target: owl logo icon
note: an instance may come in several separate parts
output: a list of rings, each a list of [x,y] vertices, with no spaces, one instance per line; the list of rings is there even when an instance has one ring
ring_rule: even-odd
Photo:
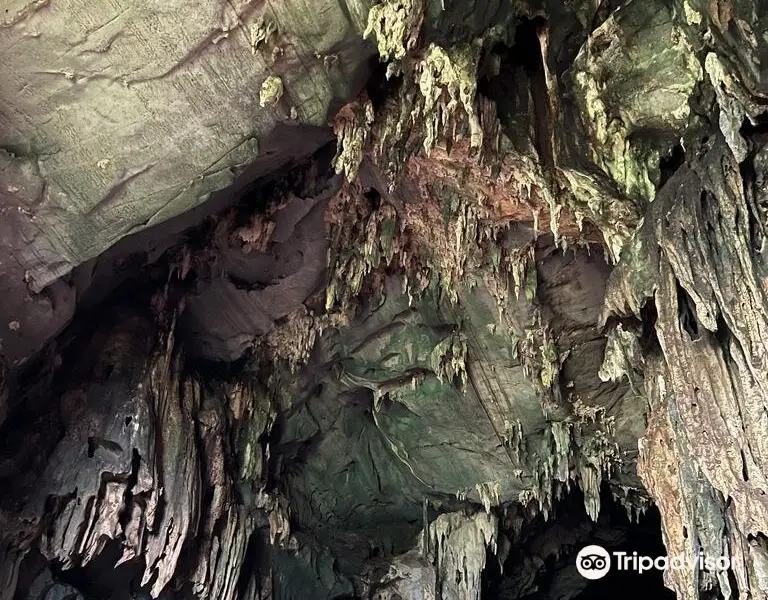
[[[610,554],[603,547],[596,545],[590,545],[581,549],[577,556],[576,563],[577,570],[582,577],[591,580],[596,580],[605,576],[610,569]]]

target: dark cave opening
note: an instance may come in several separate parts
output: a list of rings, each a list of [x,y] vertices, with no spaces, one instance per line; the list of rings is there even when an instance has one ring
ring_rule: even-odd
[[[481,63],[481,75],[478,80],[478,92],[496,103],[499,118],[506,134],[510,136],[514,144],[523,147],[531,142],[542,163],[552,165],[551,131],[552,123],[540,37],[548,26],[546,19],[537,17],[529,19],[520,19],[516,25],[514,41],[511,46],[499,42],[491,49]],[[514,139],[514,132],[527,132],[530,140]]]
[[[116,565],[121,556],[122,549],[118,540],[107,540],[100,552],[91,563],[84,567],[76,566],[64,569],[61,563],[54,561],[47,561],[39,551],[34,550],[23,564],[19,574],[18,590],[13,600],[23,600],[27,598],[37,598],[69,600],[94,600],[104,598],[116,600],[150,600],[149,586],[141,586],[140,582],[143,569],[143,559],[134,559]],[[171,590],[165,594],[166,600],[170,600],[177,597]]]
[[[616,590],[622,590],[625,598],[633,598],[644,599],[648,597],[673,600],[676,594],[664,586],[662,571],[652,570],[641,574],[633,570],[619,570],[612,568],[605,577],[590,583],[576,598],[595,600],[616,598]],[[661,535],[661,519],[657,507],[651,508],[635,522],[629,520],[622,506],[610,500],[604,508],[602,515],[607,513],[607,520],[612,526],[625,527],[627,535],[625,540],[611,550],[655,558],[667,555]]]
[[[606,575],[594,581],[583,578],[576,568],[577,555],[582,548],[591,545],[601,546],[610,553],[622,552],[655,558],[667,555],[661,533],[661,519],[657,509],[653,506],[636,519],[630,519],[625,509],[613,496],[607,486],[603,486],[601,497],[601,509],[597,522],[591,522],[584,508],[582,493],[577,488],[560,500],[548,520],[540,515],[523,525],[517,534],[510,536],[511,548],[502,570],[496,557],[489,556],[484,574],[483,600],[525,599],[530,600],[568,600],[573,599],[596,600],[615,598],[618,590],[627,598],[656,598],[674,600],[675,594],[664,586],[662,571],[652,570],[641,573],[616,568],[616,558],[612,556],[613,565]]]
[[[678,311],[681,327],[689,336],[692,341],[697,341],[700,337],[700,331],[699,322],[696,313],[696,309],[695,302],[679,282],[676,283]]]
[[[674,145],[667,155],[661,157],[659,167],[660,175],[658,189],[661,189],[665,184],[684,163],[685,165],[685,151],[682,145],[678,143],[679,144]]]
[[[743,137],[748,138],[755,136],[765,136],[768,132],[768,111],[764,111],[751,119],[745,118],[740,129],[740,133]]]
[[[402,76],[395,75],[387,78],[387,65],[375,60],[370,63],[371,75],[366,85],[365,90],[376,112],[383,110],[389,98],[396,97],[396,92],[402,84]]]

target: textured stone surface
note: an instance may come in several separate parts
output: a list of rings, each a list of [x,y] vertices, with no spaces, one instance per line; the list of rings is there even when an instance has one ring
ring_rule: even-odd
[[[334,102],[354,96],[365,79],[367,49],[362,38],[368,2],[281,2],[275,4],[221,1],[162,3],[31,2],[14,0],[5,6],[0,45],[6,73],[0,82],[0,159],[2,166],[0,209],[4,223],[1,231],[0,288],[6,290],[11,304],[3,312],[0,340],[14,359],[27,357],[71,318],[74,289],[58,281],[80,264],[99,255],[123,237],[162,222],[204,202],[210,193],[229,185],[248,165],[251,179],[275,169],[275,161],[313,152],[308,139],[267,140],[279,123],[325,126]],[[286,90],[279,102],[267,108],[259,105],[261,83],[274,76],[281,77]]]
[[[664,515],[668,546],[692,555],[701,544],[707,553],[718,556],[729,546],[734,558],[733,570],[740,590],[760,589],[754,578],[756,557],[735,550],[743,540],[754,538],[758,549],[766,521],[765,434],[768,429],[765,407],[764,336],[765,268],[760,248],[762,233],[748,204],[749,197],[725,139],[719,135],[690,168],[684,166],[671,178],[650,211],[640,237],[646,245],[647,272],[622,264],[614,274],[614,291],[622,283],[634,282],[634,297],[608,296],[611,306],[640,306],[653,296],[658,316],[655,326],[659,345],[645,380],[652,409],[641,472]],[[696,575],[670,574],[671,582],[682,598],[697,597]],[[731,588],[725,573],[717,576],[723,594]],[[728,504],[718,498],[715,489],[729,499]],[[669,474],[664,465],[676,465]]]
[[[768,456],[765,247],[768,152],[765,124],[766,10],[756,1],[453,1],[174,3],[166,6],[63,2],[10,4],[0,28],[8,74],[0,82],[0,292],[0,487],[0,598],[98,598],[350,599],[574,598],[600,592],[575,574],[574,551],[589,541],[626,549],[648,527],[662,532],[668,554],[731,556],[731,570],[668,572],[665,582],[681,599],[763,597],[768,589]]]
[[[258,532],[258,523],[278,509],[275,500],[263,494],[262,450],[258,439],[271,425],[269,404],[261,405],[253,389],[219,388],[208,395],[195,380],[181,375],[180,355],[171,336],[157,339],[152,322],[124,310],[114,316],[113,325],[100,331],[89,347],[101,356],[95,364],[72,364],[73,370],[91,374],[95,380],[61,397],[64,436],[52,448],[46,465],[29,489],[18,490],[25,522],[40,536],[34,547],[46,558],[65,570],[99,564],[103,553],[116,551],[116,565],[141,561],[143,572],[134,585],[143,586],[152,597],[158,597],[184,563],[192,559],[191,579],[197,597],[234,599],[250,536]],[[237,459],[243,471],[235,473],[223,446],[224,433],[232,432],[243,450]],[[4,561],[4,574],[14,551],[22,555],[30,549],[24,537],[8,537],[11,549]],[[30,587],[30,598],[70,598],[66,589],[35,592],[42,584]],[[256,497],[247,504],[234,501],[244,480]],[[12,581],[3,593],[12,598],[14,586]],[[189,559],[182,556],[191,549],[195,550]],[[257,590],[248,597],[259,598]]]

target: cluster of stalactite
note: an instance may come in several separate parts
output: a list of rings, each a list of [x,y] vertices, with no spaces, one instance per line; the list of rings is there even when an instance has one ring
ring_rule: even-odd
[[[55,587],[47,568],[35,572],[34,561],[23,561],[36,553],[63,571],[88,569],[92,563],[110,569],[126,564],[140,564],[140,576],[130,583],[137,595],[143,589],[153,597],[161,597],[167,590],[188,584],[197,598],[263,598],[271,594],[270,569],[252,568],[246,556],[261,544],[283,544],[290,534],[285,502],[265,491],[269,464],[268,438],[276,413],[268,393],[254,382],[210,385],[185,370],[183,352],[173,338],[173,320],[159,328],[152,319],[124,310],[108,325],[104,325],[74,368],[88,377],[61,395],[60,412],[64,431],[30,490],[19,490],[21,523],[13,530],[4,530],[0,553],[3,581],[2,598],[13,599],[19,577],[36,582],[25,590],[28,598],[73,597],[64,593],[72,588],[58,583],[60,596],[50,590]],[[114,563],[103,564],[103,553],[113,557]]]
[[[704,146],[698,159],[680,168],[659,193],[623,262],[612,275],[606,302],[606,317],[643,319],[643,313],[654,312],[653,318],[644,320],[649,344],[645,353],[645,390],[651,408],[646,436],[641,441],[639,472],[663,514],[667,551],[672,555],[729,556],[738,592],[758,597],[765,589],[768,549],[764,532],[767,522],[766,437],[768,418],[766,411],[765,322],[766,295],[763,244],[765,222],[759,184],[765,173],[743,174],[723,136],[717,136]],[[669,572],[669,583],[682,598],[695,598],[700,591],[717,587],[726,598],[736,594],[726,573],[708,574],[682,570]],[[763,149],[759,147],[755,165],[760,166]]]
[[[79,587],[94,569],[132,568],[123,597],[278,600],[322,593],[329,597],[479,599],[490,556],[503,566],[521,532],[549,519],[577,487],[587,518],[597,522],[607,491],[635,518],[655,503],[669,555],[731,557],[729,570],[669,570],[665,582],[683,600],[716,594],[758,599],[768,593],[768,337],[766,268],[768,152],[762,112],[767,97],[757,65],[764,52],[765,19],[754,2],[608,2],[570,16],[581,25],[577,47],[567,49],[552,14],[520,1],[513,16],[519,40],[489,25],[463,39],[431,33],[429,2],[386,0],[370,8],[364,35],[378,51],[384,79],[341,108],[332,121],[336,150],[313,156],[301,177],[282,175],[253,202],[224,213],[164,254],[151,293],[129,307],[120,307],[60,353],[52,343],[24,371],[33,383],[13,382],[0,356],[0,425],[19,434],[1,441],[0,480],[15,487],[0,503],[0,600],[90,597]],[[397,427],[428,420],[425,398],[442,394],[471,404],[465,414],[480,415],[491,439],[443,440],[433,446],[457,446],[489,470],[501,455],[506,471],[445,493],[434,485],[449,474],[424,475]],[[355,479],[358,455],[332,473],[331,466],[348,447],[365,450],[359,507],[374,510],[386,489],[401,486],[404,533],[379,556],[358,557],[365,529],[329,535],[326,521],[339,520],[334,489],[308,490],[318,473]],[[514,567],[508,598],[525,597],[544,561]],[[269,78],[262,88],[263,107],[279,104],[286,90],[281,79]],[[341,431],[361,444],[319,449]],[[504,359],[487,357],[496,342]],[[274,35],[267,27],[254,49]],[[424,501],[419,524],[412,505]],[[382,470],[377,448],[389,461]]]

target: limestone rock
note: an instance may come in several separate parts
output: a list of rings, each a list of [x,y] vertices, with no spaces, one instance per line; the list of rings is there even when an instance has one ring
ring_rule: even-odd
[[[0,93],[2,109],[0,204],[3,226],[0,243],[15,260],[0,262],[0,288],[8,291],[10,303],[3,312],[0,340],[14,360],[27,357],[72,317],[74,289],[58,282],[83,262],[93,259],[125,236],[159,224],[204,202],[210,194],[231,184],[242,172],[250,181],[298,155],[314,152],[310,139],[273,134],[294,110],[300,124],[326,126],[333,102],[352,98],[364,82],[368,52],[362,36],[369,3],[363,0],[319,3],[299,0],[269,5],[262,3],[181,0],[156,6],[151,3],[64,2],[56,4],[10,0],[3,15],[0,49],[7,58]],[[286,93],[271,95],[268,107],[259,105],[262,86],[279,80]],[[18,330],[6,331],[7,322],[19,322]],[[29,303],[41,307],[27,314]],[[333,54],[332,64],[322,59]]]

